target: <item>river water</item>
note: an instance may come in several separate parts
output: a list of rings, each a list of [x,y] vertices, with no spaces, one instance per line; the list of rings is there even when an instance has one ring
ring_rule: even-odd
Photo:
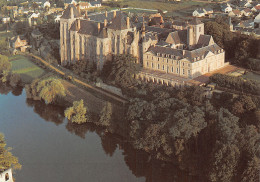
[[[80,127],[71,124],[64,118],[63,114],[64,108],[53,106],[46,106],[43,102],[27,100],[25,91],[0,94],[0,132],[4,133],[8,148],[12,147],[12,153],[17,156],[22,166],[21,170],[15,172],[14,176],[17,182],[100,182],[153,182],[175,181],[179,182],[194,181],[188,175],[177,170],[171,165],[150,159],[148,155],[141,151],[135,150],[119,136],[107,134],[101,129],[96,127],[92,124],[88,124]]]

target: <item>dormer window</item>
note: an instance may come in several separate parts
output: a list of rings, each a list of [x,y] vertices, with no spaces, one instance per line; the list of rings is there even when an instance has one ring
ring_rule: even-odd
[[[157,53],[157,56],[160,56],[160,53]]]

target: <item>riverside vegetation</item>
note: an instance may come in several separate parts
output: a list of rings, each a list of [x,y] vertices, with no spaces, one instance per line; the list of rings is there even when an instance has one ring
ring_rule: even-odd
[[[224,93],[218,97],[214,97],[211,99],[205,99],[203,88],[195,86],[180,88],[169,87],[150,83],[143,83],[135,79],[134,76],[139,66],[134,58],[129,55],[115,56],[114,60],[106,65],[104,71],[98,76],[108,83],[120,87],[130,100],[123,122],[126,128],[125,136],[135,149],[144,150],[154,158],[175,163],[182,169],[188,171],[193,175],[203,176],[203,179],[214,182],[221,181],[227,182],[231,181],[254,182],[259,178],[259,157],[260,151],[259,147],[260,137],[259,131],[260,127],[260,112],[259,108],[260,102],[258,97],[252,97],[244,95],[234,97],[232,94]],[[109,132],[119,133],[114,128],[113,109],[111,103],[106,103],[100,114],[98,121],[91,120],[91,115],[82,101],[75,101],[72,106],[65,110],[65,116],[72,122],[80,124],[87,122],[93,122],[98,125],[108,128]],[[37,92],[38,84],[42,81],[36,81],[30,85],[31,92]],[[64,94],[57,94],[60,98]],[[49,100],[47,103],[56,103]]]

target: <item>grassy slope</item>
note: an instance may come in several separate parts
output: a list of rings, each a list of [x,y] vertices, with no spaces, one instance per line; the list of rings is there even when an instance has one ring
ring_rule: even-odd
[[[9,57],[10,62],[11,60],[12,66],[12,71],[15,73],[19,73],[21,76],[22,81],[25,83],[29,83],[33,80],[42,76],[46,73],[44,70],[33,63],[25,57],[20,55],[17,55]]]

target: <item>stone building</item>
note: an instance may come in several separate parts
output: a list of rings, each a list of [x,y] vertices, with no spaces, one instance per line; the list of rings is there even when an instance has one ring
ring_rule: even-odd
[[[62,65],[75,63],[79,60],[94,61],[100,71],[106,61],[111,60],[112,55],[125,54],[131,54],[136,57],[143,68],[141,72],[137,75],[137,78],[174,85],[182,85],[186,83],[190,80],[204,74],[220,68],[224,66],[225,56],[224,50],[218,46],[210,35],[204,35],[204,24],[196,18],[188,22],[178,23],[175,27],[174,25],[170,28],[164,28],[153,26],[147,26],[143,18],[141,25],[135,17],[133,23],[126,14],[120,11],[107,12],[81,16],[80,10],[73,5],[69,5],[63,14],[60,20],[60,45],[61,61]]]
[[[80,10],[73,5],[69,5],[60,19],[60,37],[61,64],[63,65],[73,63],[79,60],[88,60],[95,61],[98,69],[102,69],[103,65],[106,60],[111,60],[112,53],[113,55],[121,54],[131,54],[135,56],[135,57],[139,57],[138,50],[139,33],[134,26],[130,23],[130,19],[123,12],[117,11],[101,14],[90,16],[86,15],[82,17],[80,15]]]

